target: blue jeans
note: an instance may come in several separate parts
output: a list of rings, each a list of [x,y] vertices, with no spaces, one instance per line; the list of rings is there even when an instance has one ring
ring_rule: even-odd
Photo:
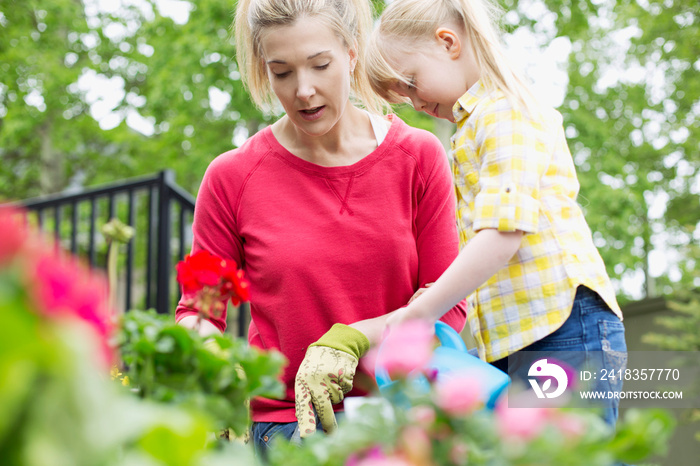
[[[268,452],[271,443],[276,439],[281,439],[287,441],[291,440],[294,435],[299,436],[298,426],[298,422],[283,423],[269,422],[253,422],[251,429],[251,437],[253,444],[256,457],[263,460],[267,459]]]
[[[269,450],[273,441],[279,440],[290,441],[294,443],[301,443],[300,433],[298,427],[298,422],[281,423],[275,422],[253,422],[251,429],[251,437],[253,444],[256,458],[266,461]],[[335,412],[336,419],[340,424],[344,417],[344,412]],[[316,423],[318,431],[324,432],[323,428],[317,415],[316,417]]]
[[[494,366],[508,373],[514,381],[519,381],[528,386],[528,371],[533,360],[533,354],[528,357],[527,352],[549,353],[558,352],[552,357],[568,364],[578,372],[583,369],[594,371],[599,375],[593,382],[589,390],[619,392],[622,388],[622,380],[618,377],[614,379],[601,380],[602,369],[608,373],[625,369],[627,361],[627,350],[623,324],[597,293],[584,286],[578,286],[571,314],[561,327],[551,334],[506,358],[492,362]],[[607,424],[614,428],[618,415],[619,397],[608,400],[601,400],[602,417]]]

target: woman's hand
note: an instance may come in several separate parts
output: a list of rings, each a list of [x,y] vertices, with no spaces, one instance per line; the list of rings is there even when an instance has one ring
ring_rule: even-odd
[[[316,342],[309,346],[295,378],[295,405],[300,434],[304,438],[314,434],[316,430],[315,415],[317,414],[325,432],[331,433],[338,427],[332,405],[340,403],[352,388],[356,368],[360,358],[369,348],[370,344],[365,334],[358,330],[342,324],[336,324]]]
[[[187,328],[193,329],[197,329],[200,336],[205,337],[213,335],[222,335],[221,331],[208,320],[204,319],[200,319],[195,315],[190,315],[182,318],[177,324]]]
[[[408,304],[410,304],[416,299],[420,296],[429,288],[435,283],[433,282],[429,283],[426,284],[426,285],[415,292],[408,302]]]

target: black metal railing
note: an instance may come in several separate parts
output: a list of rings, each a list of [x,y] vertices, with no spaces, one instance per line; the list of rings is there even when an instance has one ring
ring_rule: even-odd
[[[85,190],[71,194],[61,194],[25,200],[19,203],[35,215],[35,222],[40,230],[52,233],[58,243],[67,250],[87,260],[92,267],[106,268],[107,242],[98,227],[115,217],[136,230],[136,235],[126,245],[126,250],[120,257],[120,305],[123,311],[136,307],[154,308],[161,313],[172,312],[171,292],[177,289],[173,285],[175,280],[173,261],[183,257],[189,250],[191,243],[191,225],[194,208],[194,197],[175,183],[173,171],[165,170],[154,176],[132,179],[118,183]]]
[[[180,294],[174,264],[189,252],[192,242],[192,224],[195,201],[193,196],[175,183],[173,171],[165,170],[153,176],[126,180],[118,183],[72,192],[19,201],[29,212],[28,221],[35,223],[39,230],[52,234],[61,247],[86,260],[92,267],[106,269],[107,263],[108,244],[100,227],[115,218],[135,229],[135,235],[119,251],[117,306],[119,311],[154,308],[158,313],[173,313]],[[230,309],[228,331],[239,336],[246,336],[249,319],[249,306],[245,303],[236,309]]]

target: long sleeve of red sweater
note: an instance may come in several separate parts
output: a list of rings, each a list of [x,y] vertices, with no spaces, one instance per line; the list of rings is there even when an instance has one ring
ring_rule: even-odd
[[[193,228],[194,237],[193,252],[204,249],[225,258],[234,259],[245,271],[251,286],[251,323],[248,340],[252,345],[280,350],[290,360],[282,378],[288,387],[285,400],[255,399],[251,405],[254,421],[294,422],[294,378],[308,345],[315,341],[335,323],[351,323],[385,314],[404,305],[419,287],[436,280],[458,254],[454,191],[447,159],[438,140],[427,132],[410,127],[392,115],[392,125],[385,139],[377,149],[355,164],[343,167],[322,167],[305,161],[284,150],[268,127],[251,138],[241,147],[217,157],[206,171],[197,199]],[[441,319],[458,331],[462,331],[466,318],[466,305],[463,301]],[[183,295],[176,312],[177,320],[195,313],[184,305],[188,297]],[[225,318],[211,320],[222,331],[225,327]]]

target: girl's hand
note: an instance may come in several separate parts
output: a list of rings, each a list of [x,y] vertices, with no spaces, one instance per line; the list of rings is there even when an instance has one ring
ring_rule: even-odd
[[[432,283],[428,283],[422,288],[421,288],[415,292],[408,302],[408,304],[412,303],[413,301],[425,292],[428,288],[434,284],[434,282],[430,282]]]
[[[419,319],[427,321],[431,324],[433,324],[437,318],[428,317],[425,313],[421,312],[419,308],[415,307],[415,305],[410,304],[405,307],[392,312],[387,317],[384,335],[385,337],[396,327],[407,321]]]

